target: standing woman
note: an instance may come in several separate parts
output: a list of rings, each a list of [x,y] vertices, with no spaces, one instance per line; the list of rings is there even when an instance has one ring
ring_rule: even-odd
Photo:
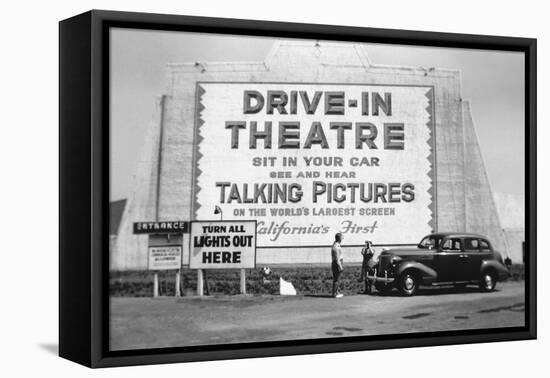
[[[361,276],[359,280],[361,282],[365,281],[365,289],[364,293],[367,294],[371,293],[372,282],[367,279],[367,275],[372,266],[371,260],[372,260],[375,252],[372,246],[372,242],[368,240],[365,241],[365,246],[362,248],[361,253],[363,257],[361,272]]]

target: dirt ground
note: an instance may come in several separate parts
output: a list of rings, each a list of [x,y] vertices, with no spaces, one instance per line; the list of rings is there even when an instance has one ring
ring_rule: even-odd
[[[388,334],[500,327],[523,326],[525,321],[524,299],[524,281],[499,283],[495,292],[481,293],[476,287],[458,288],[431,288],[423,290],[413,297],[407,298],[394,294],[389,296],[369,295],[354,295],[336,299],[321,295],[286,297],[267,295],[263,296],[175,297],[147,298],[111,298],[111,317],[110,340],[111,350],[116,350],[229,343]]]

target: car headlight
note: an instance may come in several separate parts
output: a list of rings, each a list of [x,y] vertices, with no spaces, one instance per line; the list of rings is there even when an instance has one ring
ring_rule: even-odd
[[[390,260],[390,265],[394,266],[402,259],[397,256],[393,256]]]

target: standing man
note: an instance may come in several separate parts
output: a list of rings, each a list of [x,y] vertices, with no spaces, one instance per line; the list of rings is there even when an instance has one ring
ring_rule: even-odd
[[[372,287],[372,282],[367,278],[368,274],[372,271],[376,264],[374,262],[374,256],[375,252],[372,246],[372,242],[367,240],[364,247],[361,251],[363,258],[361,273],[360,282],[365,282],[365,289],[364,294],[370,294]]]
[[[364,246],[361,251],[361,254],[363,258],[362,263],[361,272],[359,280],[359,282],[363,282],[366,278],[366,276],[368,272],[369,267],[368,265],[368,261],[372,258],[373,254],[372,249],[371,250],[372,245],[370,241],[366,240]]]
[[[343,271],[343,256],[341,244],[343,237],[341,233],[337,233],[335,236],[335,240],[332,246],[331,252],[332,260],[332,266],[331,264],[333,278],[332,295],[335,298],[339,298],[343,297],[339,290],[339,280],[340,276]]]

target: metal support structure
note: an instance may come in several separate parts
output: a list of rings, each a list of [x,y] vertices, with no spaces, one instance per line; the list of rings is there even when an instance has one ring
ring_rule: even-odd
[[[159,219],[160,197],[160,186],[162,163],[161,165],[162,157],[163,129],[164,117],[164,104],[165,96],[162,96],[161,101],[160,108],[161,106],[160,113],[161,111],[160,118],[159,145],[158,154],[157,171],[156,190],[155,213],[155,219],[158,223]],[[155,298],[159,296],[159,288],[158,273],[156,272],[154,273],[153,296]]]

